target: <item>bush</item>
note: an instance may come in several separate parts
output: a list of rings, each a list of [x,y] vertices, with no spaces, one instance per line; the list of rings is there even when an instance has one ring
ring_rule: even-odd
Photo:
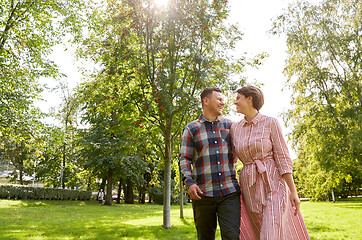
[[[92,193],[88,191],[70,190],[63,189],[45,188],[36,187],[20,186],[6,185],[2,185],[0,188],[0,199],[25,199],[48,200],[90,200]]]
[[[162,205],[163,203],[163,188],[155,187],[150,187],[148,190],[149,194],[152,198],[155,203],[158,204]]]
[[[164,190],[163,185],[164,187],[164,182],[162,181],[160,181],[160,186],[162,187],[149,187],[148,190],[149,194],[152,198],[155,203],[158,204],[162,205],[163,204]],[[171,204],[175,204],[179,203],[179,201],[178,197],[173,190],[174,190],[176,183],[172,178],[171,185]]]

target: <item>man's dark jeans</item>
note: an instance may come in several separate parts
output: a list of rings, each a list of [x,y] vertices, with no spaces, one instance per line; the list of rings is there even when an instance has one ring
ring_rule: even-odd
[[[218,220],[221,232],[221,236],[223,240],[239,240],[240,226],[240,192],[236,192],[225,196],[212,198],[210,197],[204,197],[200,200],[192,200],[193,209],[194,215],[194,219],[196,227],[199,240],[214,240],[217,226],[217,218]]]

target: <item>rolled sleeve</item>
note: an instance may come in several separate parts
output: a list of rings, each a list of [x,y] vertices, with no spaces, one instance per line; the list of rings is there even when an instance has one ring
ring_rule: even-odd
[[[293,164],[290,157],[287,145],[283,137],[282,132],[281,126],[277,120],[273,118],[271,122],[271,138],[272,142],[273,154],[276,164],[276,166],[280,174],[282,175],[286,173],[292,173],[293,169]]]
[[[182,179],[185,183],[187,187],[191,186],[191,185],[195,184],[195,182],[192,177],[192,172],[191,167],[193,163],[194,153],[194,146],[193,137],[190,132],[190,130],[186,127],[183,132],[181,143],[179,159],[180,163],[180,170],[182,175]]]

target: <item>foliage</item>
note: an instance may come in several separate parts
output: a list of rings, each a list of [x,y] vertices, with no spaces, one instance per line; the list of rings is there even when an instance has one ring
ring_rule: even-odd
[[[42,136],[45,126],[40,121],[45,116],[34,105],[34,101],[39,99],[43,87],[38,82],[39,78],[44,77],[56,78],[62,76],[53,61],[48,58],[52,48],[64,40],[64,36],[70,32],[74,37],[81,32],[82,21],[80,11],[84,8],[83,1],[78,0],[64,1],[21,1],[8,0],[0,2],[0,147],[4,149],[4,159],[12,161],[19,172],[21,183],[23,171],[33,171],[37,160],[34,153],[44,147]]]
[[[161,205],[163,204],[164,194],[164,182],[161,180],[159,180],[160,185],[153,185],[148,187],[148,191],[154,202]],[[173,204],[177,204],[179,201],[178,197],[176,194],[172,194],[171,199],[171,203]],[[174,189],[176,185],[176,183],[172,178],[172,188]]]
[[[39,5],[33,1],[9,1],[0,3],[0,147],[6,160],[10,159],[21,173],[36,174],[36,179],[43,181],[48,186],[73,188],[85,184],[89,187],[96,178],[109,180],[123,178],[124,182],[133,183],[141,193],[150,184],[158,188],[160,183],[165,183],[164,199],[166,220],[164,226],[169,228],[169,205],[174,187],[171,183],[178,169],[177,159],[180,134],[184,125],[202,113],[197,96],[205,86],[218,86],[228,89],[241,84],[232,82],[230,76],[242,72],[246,61],[244,57],[231,54],[236,42],[240,40],[242,35],[236,27],[225,22],[229,12],[227,1],[170,1],[168,6],[161,6],[150,0],[132,1],[128,0],[106,1],[93,7],[91,12],[83,12],[87,9],[82,0],[60,1],[46,1]],[[70,36],[73,42],[84,40],[79,55],[96,63],[95,69],[77,89],[79,94],[73,95],[66,86],[62,85],[62,109],[56,114],[63,126],[59,127],[44,125],[38,121],[45,116],[33,107],[33,101],[38,99],[43,87],[37,83],[40,77],[63,77],[53,62],[48,59],[51,48]],[[79,105],[87,128],[77,131]],[[81,28],[85,22],[89,24],[83,33]],[[90,0],[88,7],[94,6]]]
[[[92,192],[89,192],[76,190],[56,189],[52,188],[34,187],[21,186],[5,185],[0,185],[0,198],[5,199],[26,199],[49,200],[90,200]]]
[[[226,89],[233,85],[229,77],[233,73],[240,73],[246,63],[244,57],[230,54],[241,35],[236,26],[227,24],[225,20],[228,15],[229,9],[227,1],[169,1],[167,6],[157,5],[155,1],[147,0],[134,1],[126,0],[106,1],[104,5],[99,5],[89,18],[91,23],[89,27],[89,36],[85,41],[84,47],[80,49],[81,54],[95,62],[101,66],[102,80],[113,83],[108,92],[114,94],[119,87],[123,87],[122,96],[127,96],[127,103],[131,102],[133,111],[130,115],[128,123],[141,123],[137,119],[143,119],[145,124],[140,126],[152,136],[158,136],[158,139],[145,138],[143,143],[152,142],[157,146],[157,155],[163,158],[164,166],[164,227],[170,227],[169,216],[169,210],[171,195],[171,165],[175,139],[180,137],[183,127],[186,123],[196,118],[201,112],[197,96],[205,86],[222,86]],[[113,114],[111,109],[102,107],[93,109],[104,114]]]
[[[60,120],[62,127],[63,138],[61,143],[62,153],[62,159],[61,180],[62,188],[64,189],[66,185],[72,185],[74,186],[78,179],[75,177],[80,170],[76,164],[75,158],[75,154],[77,146],[75,145],[76,139],[77,130],[78,122],[78,118],[79,100],[75,94],[71,91],[66,83],[60,81],[60,88],[62,92],[62,107],[59,111],[56,116]]]
[[[16,127],[8,127],[4,129],[0,134],[0,145],[3,150],[4,155],[3,156],[6,161],[10,162],[14,166],[16,171],[13,172],[13,177],[15,180],[19,176],[20,183],[23,184],[23,179],[22,177],[25,172],[30,176],[33,172],[33,168],[35,160],[35,152],[38,147],[42,144],[43,140],[41,134],[42,129],[46,126],[39,120],[44,116],[38,109],[29,106],[22,112],[18,111],[17,114],[22,118],[13,119],[14,123],[11,123]]]
[[[0,132],[7,128],[12,127],[16,128],[16,121],[21,121],[22,117],[18,115],[26,111],[40,93],[41,89],[37,81],[41,77],[58,77],[58,70],[55,64],[47,58],[51,50],[51,47],[61,42],[63,36],[68,32],[75,33],[80,30],[80,18],[78,12],[82,8],[82,2],[77,0],[67,1],[43,1],[41,3],[34,1],[21,1],[8,0],[0,2],[0,124]]]
[[[355,194],[361,186],[362,164],[362,149],[360,144],[362,135],[362,96],[361,92],[362,74],[362,54],[361,38],[362,28],[362,1],[344,0],[338,0],[328,1],[324,0],[319,5],[314,5],[307,2],[300,2],[290,5],[289,10],[275,21],[274,32],[285,33],[287,37],[288,55],[285,73],[288,78],[287,84],[293,90],[292,109],[285,114],[285,118],[293,129],[291,136],[298,153],[296,168],[297,181],[301,183],[299,186],[306,196],[325,199],[334,187],[343,196]],[[348,185],[341,192],[341,184]]]
[[[127,90],[132,87],[133,83],[124,81],[108,74],[108,70],[105,69],[92,76],[91,80],[80,85],[78,89],[78,96],[84,102],[81,105],[82,121],[90,127],[81,131],[79,141],[81,148],[78,153],[80,166],[91,172],[96,176],[100,178],[107,177],[107,180],[111,180],[115,176],[121,176],[126,182],[141,185],[143,184],[143,173],[147,171],[147,161],[144,153],[147,149],[142,142],[145,137],[145,132],[143,128],[143,119],[137,119],[137,114],[134,110],[131,99]],[[110,183],[109,188],[111,188],[112,183]]]
[[[45,140],[37,146],[36,165],[36,178],[40,181],[46,183],[46,186],[51,187],[60,187],[60,178],[61,166],[62,152],[61,145],[63,137],[63,132],[59,127],[53,126],[47,126],[42,129],[41,138]]]

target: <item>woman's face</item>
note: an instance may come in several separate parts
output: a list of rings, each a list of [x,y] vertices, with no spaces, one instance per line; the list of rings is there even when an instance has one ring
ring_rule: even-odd
[[[252,103],[252,98],[250,95],[247,99],[244,95],[238,93],[236,99],[234,103],[236,106],[236,111],[239,113],[245,114],[247,110],[251,107]]]

